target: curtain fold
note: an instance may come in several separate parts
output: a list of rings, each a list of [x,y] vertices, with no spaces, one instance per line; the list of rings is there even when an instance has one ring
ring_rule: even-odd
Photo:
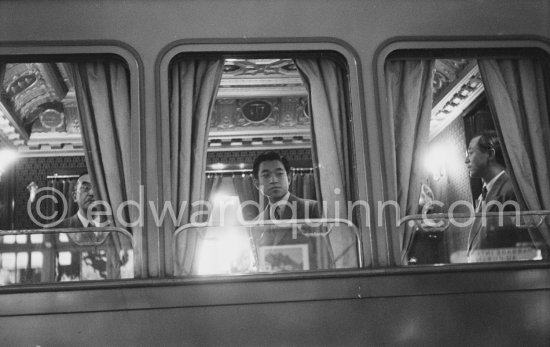
[[[289,191],[293,194],[299,197],[303,197],[303,193],[302,178],[300,175],[300,173],[293,170],[292,170],[289,175],[290,181]]]
[[[177,211],[183,203],[191,204],[205,199],[207,142],[208,138],[210,119],[222,73],[224,62],[222,58],[212,58],[210,59],[183,59],[175,63],[170,67],[169,76],[170,109],[169,114],[169,179],[165,182],[164,195],[167,201],[171,202]],[[194,260],[197,249],[199,235],[192,232],[179,236],[176,241],[172,239],[175,228],[190,222],[194,212],[205,218],[196,221],[206,222],[206,214],[200,214],[200,206],[193,208],[186,208],[180,222],[175,225],[165,224],[168,233],[165,238],[165,248],[168,253],[175,241],[176,247],[175,261],[179,272],[174,275],[185,275],[196,273],[196,265]],[[172,275],[174,262],[169,260],[166,264],[167,273]]]
[[[316,200],[316,190],[314,174],[310,172],[308,173],[303,173],[301,174],[303,183],[303,198],[309,199]]]
[[[204,192],[205,199],[210,201],[213,193],[217,192],[222,183],[223,177],[222,175],[218,174],[210,174],[206,176],[205,187],[205,194]]]
[[[234,175],[232,178],[234,188],[239,198],[241,205],[241,210],[243,217],[244,221],[251,221],[258,216],[260,212],[256,206],[250,203],[248,204],[242,204],[248,201],[252,201],[258,203],[260,198],[259,192],[255,187],[253,181],[253,176],[250,174]]]
[[[347,87],[346,78],[346,69],[329,57],[305,58],[295,58],[296,65],[309,92],[309,102],[312,127],[313,146],[312,150],[314,166],[317,170],[318,178],[317,183],[320,188],[320,196],[316,197],[327,207],[323,213],[326,218],[341,218],[348,219],[347,202],[352,200],[351,184],[352,180],[350,154],[348,145],[350,137],[349,132],[349,123],[346,96]],[[347,251],[349,245],[355,243],[354,235],[331,233],[330,238],[336,261],[336,268],[356,267],[357,257],[355,253]]]
[[[316,190],[314,174],[311,172],[304,172],[303,169],[295,169],[291,171],[290,179],[291,178],[290,192],[299,197],[306,199],[316,200]]]
[[[128,201],[131,196],[131,132],[130,91],[130,78],[128,69],[124,63],[116,61],[100,61],[92,62],[76,63],[72,65],[73,76],[79,111],[87,167],[96,191],[100,199],[107,202],[113,210],[113,217],[117,217],[117,211],[123,202]],[[126,250],[132,248],[130,240],[117,234],[112,237],[118,254],[121,249]],[[120,216],[128,223],[136,220],[127,208],[120,211]],[[129,229],[122,224],[120,218],[112,218],[113,225]],[[138,271],[139,265],[134,268]]]
[[[422,175],[422,156],[426,149],[429,141],[429,128],[433,97],[432,85],[434,70],[434,60],[397,60],[387,62],[385,67],[386,85],[390,119],[389,118],[391,142],[390,150],[394,149],[389,160],[397,179],[394,183],[395,196],[393,197],[398,204],[400,213],[399,218],[403,218],[407,215],[416,214],[420,195]],[[404,264],[407,250],[414,236],[411,229],[405,228],[405,232],[398,235],[397,240],[392,237],[388,238],[392,241],[395,264]]]
[[[507,163],[507,170],[512,180],[520,205],[529,210],[550,210],[550,152],[549,148],[550,128],[549,108],[550,100],[550,91],[547,84],[549,75],[538,59],[479,59],[478,62],[489,103],[493,111],[493,115],[498,134],[502,140],[502,145]],[[539,227],[539,234],[534,235],[532,230],[531,235],[535,241],[544,241],[546,246],[550,245],[550,222],[545,220],[543,227]]]

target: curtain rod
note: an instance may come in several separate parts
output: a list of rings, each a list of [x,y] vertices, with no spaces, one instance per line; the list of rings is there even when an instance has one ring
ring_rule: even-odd
[[[252,169],[238,169],[234,170],[206,170],[205,173],[208,174],[212,174],[231,173],[252,173]]]
[[[237,169],[233,170],[227,169],[229,170],[206,170],[205,173],[208,174],[221,174],[226,173],[237,174],[241,174],[252,173],[252,169]],[[313,171],[313,168],[291,168],[291,172],[298,172]]]
[[[61,175],[56,174],[52,175],[49,175],[45,177],[48,179],[62,179],[73,178],[77,178],[81,176],[79,175]]]

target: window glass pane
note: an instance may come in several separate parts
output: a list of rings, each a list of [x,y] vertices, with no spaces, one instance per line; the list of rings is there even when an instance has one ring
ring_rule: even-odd
[[[43,241],[43,235],[31,235],[30,241],[32,242],[30,243],[42,243]]]
[[[304,221],[292,221],[278,220],[229,226],[207,226],[201,227],[189,225],[178,230],[176,234],[176,243],[181,243],[191,239],[197,240],[197,254],[193,260],[197,265],[192,265],[186,262],[178,263],[176,271],[183,272],[191,266],[190,275],[230,275],[264,273],[274,273],[336,269],[335,260],[358,252],[356,236],[359,234],[357,228],[350,223],[327,219],[308,222]],[[330,241],[332,234],[351,241],[343,247],[344,252],[337,254]],[[360,267],[358,262],[354,267]]]
[[[108,227],[99,231],[93,228],[51,229],[35,229],[35,233],[29,235],[33,238],[42,237],[46,242],[38,244],[1,244],[0,249],[0,268],[2,285],[29,283],[41,283],[88,280],[99,280],[129,278],[134,278],[133,250],[124,255],[128,259],[121,265],[122,254],[117,249],[115,242],[126,241],[130,243],[129,234],[120,229]],[[55,242],[54,237],[61,230],[66,231],[66,237],[70,240],[65,243]]]
[[[548,129],[548,113],[543,116],[527,101],[548,109],[547,60],[528,55],[523,58],[470,57],[466,58],[440,59],[435,55],[430,59],[392,58],[386,62],[386,82],[398,82],[389,87],[391,116],[396,120],[395,130],[396,144],[395,148],[398,160],[395,164],[397,171],[402,173],[409,167],[411,173],[397,176],[398,190],[410,192],[406,199],[399,201],[401,217],[408,215],[400,224],[399,233],[403,245],[402,254],[396,255],[396,262],[406,265],[465,263],[536,260],[548,259],[548,249],[550,234],[546,220],[550,206],[544,196],[548,194],[547,178],[541,178],[540,171],[550,166],[550,157],[538,132],[529,129]],[[535,211],[538,219],[537,223],[527,221]],[[403,88],[401,94],[394,94],[398,85]],[[424,213],[432,217],[411,216]],[[422,64],[430,67],[422,72]],[[517,147],[525,149],[518,155]],[[410,111],[405,117],[403,110]]]
[[[349,118],[346,94],[346,83],[347,70],[339,59],[313,59],[291,55],[271,58],[236,57],[224,59],[215,97],[207,98],[202,88],[201,103],[212,105],[205,148],[204,200],[208,205],[207,227],[192,221],[176,231],[174,262],[176,275],[212,275],[291,271],[309,271],[359,267],[360,231],[354,226],[351,214],[334,212],[333,199],[323,190],[333,186],[345,199],[352,196],[348,127]],[[183,98],[184,92],[175,93],[183,81],[174,82],[174,77],[183,79],[187,70],[205,71],[199,67],[208,62],[184,57],[171,63],[171,95]],[[303,76],[319,71],[329,76],[330,85],[320,88],[314,78],[308,78],[309,87],[304,82]],[[317,100],[314,108],[308,94],[308,88],[331,90]],[[170,116],[182,121],[191,115],[172,107]],[[342,127],[329,130],[338,136],[326,136],[320,129],[329,128],[331,123],[342,123]],[[317,224],[308,232],[307,221],[289,221],[324,218],[324,222]],[[266,264],[266,260],[278,257],[287,260],[291,265]],[[334,106],[331,112],[312,111],[321,103]],[[203,73],[203,85],[215,78],[215,74]],[[343,218],[345,228],[339,228],[332,218]],[[283,226],[271,225],[274,219],[285,221]],[[211,71],[222,61],[210,60]],[[196,122],[200,109],[191,114]],[[319,128],[314,128],[312,119],[316,119]],[[254,164],[257,158],[264,158],[258,162],[254,172]],[[327,175],[327,170],[333,170],[333,176]],[[322,139],[315,145],[316,135]],[[334,160],[327,160],[329,152]],[[287,204],[279,209],[276,204]]]
[[[85,134],[97,133],[95,121],[106,126],[101,132],[114,130],[99,116],[113,111],[110,116],[120,118],[116,110],[129,110],[128,66],[119,59],[109,56],[85,58],[78,56],[55,62],[48,58],[32,60],[25,57],[19,62],[12,57],[0,58],[0,83],[2,98],[0,106],[0,246],[2,278],[0,284],[45,283],[49,282],[133,278],[133,264],[132,239],[123,230],[113,229],[115,224],[99,215],[103,210],[95,204],[99,201],[99,189],[93,185],[88,163],[99,157],[105,159],[116,150],[112,147],[106,150],[94,143],[94,138]],[[86,227],[112,226],[107,230],[96,231],[80,229]],[[86,148],[94,148],[95,153],[86,160]]]

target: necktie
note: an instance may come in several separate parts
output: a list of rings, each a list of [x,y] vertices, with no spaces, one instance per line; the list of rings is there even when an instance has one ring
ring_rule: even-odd
[[[482,200],[485,201],[487,194],[488,191],[486,186],[483,186],[482,191]]]
[[[476,202],[476,205],[475,212],[481,212],[482,210],[482,205],[486,198],[488,190],[487,190],[486,186],[483,186],[481,195],[478,198]]]
[[[274,210],[274,215],[275,219],[280,220],[281,218],[281,208],[280,206],[276,206]]]

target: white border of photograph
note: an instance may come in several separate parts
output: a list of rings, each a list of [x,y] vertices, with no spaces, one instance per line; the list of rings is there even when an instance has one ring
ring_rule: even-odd
[[[261,272],[273,272],[296,271],[310,270],[309,257],[309,249],[307,244],[296,244],[294,245],[287,245],[265,246],[259,247],[259,263]],[[294,267],[293,264],[287,264],[286,267],[279,267],[281,266],[273,267],[265,258],[270,255],[276,255],[278,254],[289,257],[293,261],[299,265]]]

